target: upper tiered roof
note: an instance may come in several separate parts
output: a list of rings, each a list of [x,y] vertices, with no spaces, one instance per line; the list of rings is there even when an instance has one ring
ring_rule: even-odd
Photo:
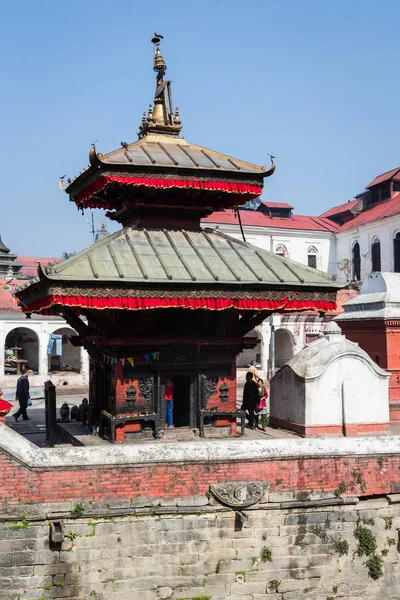
[[[147,210],[139,207],[144,202],[154,200],[154,192],[161,192],[166,200],[166,189],[175,195],[173,204],[181,209],[185,206],[186,212],[198,204],[199,213],[190,213],[193,222],[199,223],[200,217],[220,208],[243,204],[261,194],[264,178],[270,176],[276,168],[272,158],[269,170],[265,165],[260,166],[187,142],[180,134],[182,127],[178,108],[172,108],[172,83],[164,78],[167,67],[160,49],[160,37],[155,36],[152,41],[154,45],[154,69],[156,73],[156,89],[153,103],[143,117],[139,129],[137,141],[131,143],[121,142],[121,147],[106,154],[98,153],[94,144],[89,153],[90,165],[73,180],[69,179],[65,190],[79,208],[102,208],[115,211],[107,215],[125,224],[132,215],[136,221]],[[200,203],[197,193],[200,189],[202,197]],[[147,213],[146,217],[148,225],[149,217]]]

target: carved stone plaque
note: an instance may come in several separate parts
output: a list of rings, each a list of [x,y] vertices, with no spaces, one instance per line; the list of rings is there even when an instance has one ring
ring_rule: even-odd
[[[229,483],[210,484],[210,491],[218,501],[232,508],[243,508],[257,503],[263,496],[270,486],[266,483],[254,482],[231,482]]]
[[[138,385],[140,392],[141,397],[145,399],[146,401],[150,403],[152,399],[153,387],[153,381],[151,377],[143,377],[138,380]]]

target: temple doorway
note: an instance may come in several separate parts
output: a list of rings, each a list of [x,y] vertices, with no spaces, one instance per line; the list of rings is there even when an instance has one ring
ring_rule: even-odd
[[[173,421],[175,427],[190,427],[190,421],[191,381],[190,375],[180,375],[172,377],[174,384],[174,408]]]

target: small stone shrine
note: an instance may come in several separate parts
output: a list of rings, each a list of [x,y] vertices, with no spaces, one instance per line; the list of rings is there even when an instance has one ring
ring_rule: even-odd
[[[332,435],[342,435],[349,436],[388,431],[389,427],[388,381],[390,374],[379,367],[357,344],[346,339],[335,322],[329,322],[326,327],[324,334],[320,339],[306,346],[283,366],[271,380],[270,397],[270,424],[285,428],[307,436]]]
[[[372,272],[361,286],[360,295],[343,304],[344,312],[338,315],[335,319],[348,339],[358,343],[369,355],[374,362],[390,373],[389,388],[390,423],[400,423],[400,273],[392,273]]]
[[[165,378],[171,377],[174,384],[174,426],[187,429],[194,435],[220,427],[235,435],[238,414],[236,404],[236,356],[245,348],[254,348],[255,340],[245,336],[274,311],[305,310],[329,311],[335,309],[338,284],[328,275],[210,229],[201,229],[200,219],[216,211],[240,206],[262,194],[263,181],[276,170],[272,159],[270,168],[255,165],[188,142],[180,134],[182,126],[178,109],[172,106],[172,83],[164,78],[167,68],[160,49],[161,36],[153,37],[156,89],[153,104],[143,116],[136,143],[122,142],[119,149],[103,155],[93,145],[89,154],[90,165],[74,180],[69,180],[65,190],[78,209],[103,208],[108,218],[121,224],[122,228],[58,265],[38,269],[38,278],[18,290],[25,313],[60,314],[78,333],[75,343],[85,347],[91,358],[90,398],[92,424],[100,423],[100,433],[115,443],[144,437],[157,438],[164,426]]]

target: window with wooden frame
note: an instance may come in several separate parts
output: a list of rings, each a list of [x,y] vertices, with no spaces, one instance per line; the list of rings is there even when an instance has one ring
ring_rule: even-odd
[[[318,252],[316,248],[314,246],[310,246],[307,251],[308,262],[308,266],[317,269],[317,264]]]
[[[372,241],[371,252],[371,268],[372,272],[377,272],[381,271],[381,247],[380,242],[378,238],[376,238]]]

